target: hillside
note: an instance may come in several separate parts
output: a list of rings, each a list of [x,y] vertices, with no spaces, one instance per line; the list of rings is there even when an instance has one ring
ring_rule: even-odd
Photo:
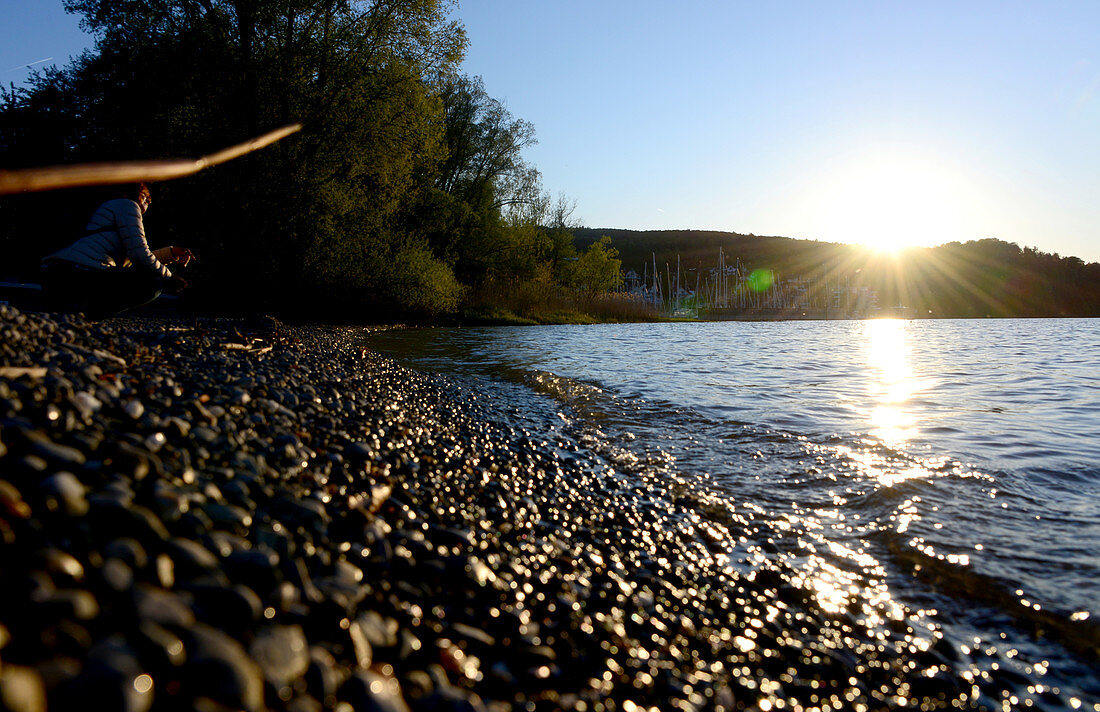
[[[720,247],[729,266],[739,261],[746,271],[771,270],[780,282],[797,279],[807,281],[811,298],[822,302],[838,290],[873,290],[882,306],[904,305],[916,309],[919,314],[943,317],[1018,316],[1100,316],[1100,265],[990,238],[962,243],[954,242],[930,248],[912,248],[897,254],[879,253],[861,246],[770,236],[757,236],[715,231],[684,230],[644,231],[581,228],[574,232],[579,249],[607,234],[623,260],[623,270],[652,275],[654,262],[661,274],[675,274],[678,257],[683,285],[704,284],[717,264]]]

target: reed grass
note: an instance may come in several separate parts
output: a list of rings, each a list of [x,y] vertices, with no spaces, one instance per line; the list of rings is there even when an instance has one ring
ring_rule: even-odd
[[[472,294],[463,313],[463,320],[476,323],[518,325],[527,324],[585,324],[615,322],[643,322],[660,320],[660,315],[654,307],[638,297],[625,292],[607,293],[588,299],[555,285],[537,280],[497,281],[485,284]]]

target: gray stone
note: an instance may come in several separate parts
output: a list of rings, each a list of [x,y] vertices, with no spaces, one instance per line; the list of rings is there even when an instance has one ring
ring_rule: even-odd
[[[263,608],[263,603],[254,591],[243,585],[224,586],[215,584],[190,585],[188,589],[195,598],[195,613],[202,621],[226,630],[235,631],[243,630],[261,619]]]
[[[174,538],[165,543],[165,551],[171,558],[177,574],[188,576],[219,570],[219,561],[217,556],[197,542],[182,538]]]
[[[46,689],[41,675],[34,669],[5,663],[0,670],[0,709],[4,712],[46,712]]]
[[[142,661],[147,663],[150,670],[170,671],[184,664],[186,660],[186,653],[184,645],[180,637],[161,626],[150,621],[144,621],[139,625],[137,633],[132,638],[135,649],[141,656]]]
[[[336,660],[329,651],[318,646],[311,646],[309,650],[309,664],[305,677],[308,692],[327,706],[331,706],[336,701],[336,694],[342,680],[337,668]]]
[[[103,547],[102,552],[105,557],[116,558],[127,564],[133,569],[144,569],[148,564],[148,555],[144,547],[136,539],[123,537],[111,541]]]
[[[148,585],[140,584],[135,587],[135,606],[137,615],[141,620],[150,622],[167,627],[186,627],[192,625],[195,621],[195,616],[189,601],[183,598],[181,594],[165,591]]]
[[[249,646],[249,653],[262,669],[266,680],[276,687],[282,687],[303,676],[306,672],[310,663],[309,647],[305,636],[300,626],[283,626],[275,625],[266,627],[256,634]]]
[[[402,696],[400,686],[396,678],[381,675],[365,670],[360,670],[353,673],[340,689],[339,697],[350,704],[358,712],[409,712],[409,708]]]
[[[96,706],[102,709],[119,710],[123,712],[145,712],[152,706],[154,681],[152,677],[143,671],[133,651],[121,636],[111,636],[95,645],[88,654],[84,669],[77,681],[76,688],[84,701],[93,701]]]
[[[185,677],[188,691],[196,697],[207,697],[229,707],[254,712],[264,709],[263,674],[259,666],[249,658],[241,644],[223,632],[202,624],[196,624],[183,635],[188,657],[185,669]]]
[[[69,472],[59,472],[45,479],[41,484],[40,488],[46,500],[46,505],[48,509],[62,513],[68,516],[81,517],[89,511],[89,504],[86,497],[87,490],[77,477]]]

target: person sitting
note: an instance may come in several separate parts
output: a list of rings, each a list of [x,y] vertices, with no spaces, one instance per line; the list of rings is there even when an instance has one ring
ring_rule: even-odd
[[[102,202],[87,223],[85,235],[71,245],[49,255],[42,260],[42,285],[47,298],[54,306],[63,310],[84,311],[90,318],[103,318],[151,302],[167,290],[178,294],[188,283],[169,269],[168,264],[185,266],[196,257],[188,250],[174,245],[151,251],[146,239],[142,217],[151,204],[151,192],[145,183],[125,187],[122,197]]]

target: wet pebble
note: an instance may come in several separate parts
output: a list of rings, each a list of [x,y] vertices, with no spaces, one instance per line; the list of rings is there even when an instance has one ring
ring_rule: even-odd
[[[69,472],[58,472],[43,480],[40,487],[45,499],[46,509],[53,511],[58,511],[68,516],[75,517],[83,516],[89,509],[89,504],[86,497],[87,490],[77,477]]]
[[[69,693],[73,702],[82,705],[90,701],[102,709],[119,710],[123,712],[146,712],[151,707],[154,697],[154,679],[142,669],[134,652],[121,636],[112,636],[97,643],[88,653],[83,671],[73,682]]]
[[[38,671],[28,667],[5,664],[0,670],[0,710],[7,712],[46,712],[46,689],[42,678]]]
[[[249,646],[249,653],[262,669],[265,679],[274,686],[281,688],[303,676],[310,666],[310,655],[308,643],[300,626],[266,626],[256,634]]]
[[[409,708],[402,696],[399,682],[395,678],[379,675],[370,671],[361,670],[353,673],[340,689],[339,697],[350,704],[354,710],[370,710],[374,712],[409,712]]]
[[[241,644],[221,631],[202,624],[196,624],[183,633],[183,637],[187,658],[183,674],[189,693],[195,697],[207,697],[223,705],[248,712],[258,712],[264,708],[263,685],[263,675],[260,668],[249,656]]]

